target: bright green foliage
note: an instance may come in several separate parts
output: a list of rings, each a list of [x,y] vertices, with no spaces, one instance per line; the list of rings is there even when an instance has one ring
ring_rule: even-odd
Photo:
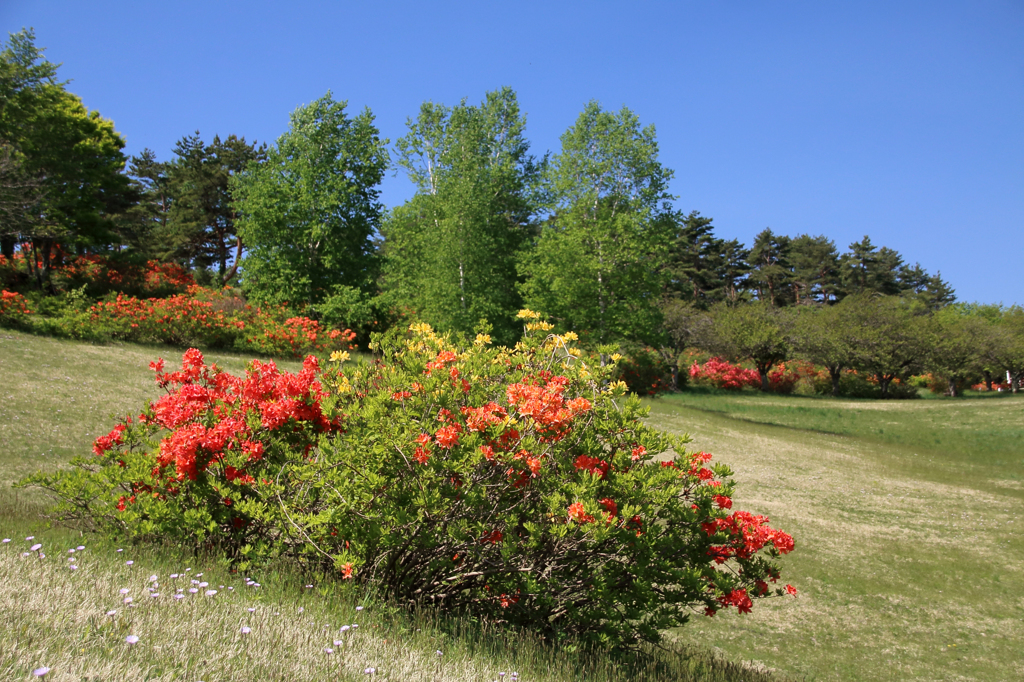
[[[1019,306],[1005,307],[994,304],[964,304],[958,303],[950,306],[950,312],[942,311],[946,316],[955,313],[982,322],[980,326],[981,340],[972,361],[979,365],[987,383],[1007,381],[1015,394],[1019,389],[1021,378],[1024,377],[1024,310]]]
[[[753,362],[759,374],[763,391],[769,391],[768,373],[774,365],[787,359],[791,355],[790,317],[782,311],[777,310],[768,301],[756,301],[745,305],[732,307],[720,304],[713,309],[713,327],[711,347],[722,355]]]
[[[538,189],[541,167],[528,152],[529,145],[525,137],[525,122],[513,90],[505,88],[489,93],[478,107],[462,103],[452,108],[425,102],[417,118],[409,120],[409,133],[398,141],[398,164],[418,187],[416,196],[391,214],[383,229],[385,258],[384,286],[393,305],[411,309],[420,318],[441,329],[471,332],[482,318],[491,322],[496,340],[510,344],[520,333],[510,322],[521,305],[516,267],[518,254],[528,243],[539,202]]]
[[[927,349],[923,364],[925,369],[948,381],[948,394],[953,397],[957,396],[958,386],[970,377],[979,375],[982,370],[983,358],[987,355],[985,346],[989,343],[988,326],[983,320],[975,316],[965,314],[955,307],[946,307],[936,312],[929,318],[926,328],[928,335],[926,342]]]
[[[844,299],[840,304],[845,323],[850,331],[850,339],[857,352],[854,364],[855,369],[874,375],[884,397],[888,396],[890,383],[895,379],[907,376],[922,363],[927,351],[926,318],[922,314],[922,310],[911,301],[898,297],[867,293]]]
[[[625,107],[618,113],[603,111],[596,102],[590,102],[572,127],[561,137],[561,151],[551,162],[549,177],[555,215],[542,231],[535,250],[524,259],[523,270],[527,278],[522,288],[526,305],[549,314],[566,328],[577,329],[586,343],[608,343],[624,339],[652,343],[660,333],[661,316],[657,304],[663,288],[663,270],[673,222],[662,218],[668,210],[670,171],[660,164],[654,126],[641,127],[638,117]]]
[[[852,367],[858,352],[854,344],[855,332],[849,325],[844,309],[837,306],[804,307],[794,319],[793,339],[794,355],[800,358],[825,367],[828,371],[832,382],[832,395],[835,397],[839,395],[843,370]]]
[[[64,500],[60,513],[133,538],[158,538],[191,547],[218,545],[242,567],[282,555],[373,588],[378,595],[400,604],[430,605],[529,628],[551,639],[572,636],[590,643],[622,648],[660,639],[659,631],[682,624],[695,612],[735,606],[746,612],[780,575],[771,559],[794,548],[792,537],[768,527],[766,518],[729,510],[734,487],[727,466],[709,464],[710,454],[684,452],[685,438],[673,438],[645,425],[646,411],[621,383],[607,384],[613,368],[588,365],[573,345],[575,334],[548,335],[551,326],[524,310],[527,334],[515,348],[493,347],[484,335],[465,347],[417,322],[407,337],[395,333],[378,341],[379,361],[344,374],[336,365],[322,372],[311,357],[298,375],[282,375],[271,366],[254,363],[245,378],[234,378],[207,367],[196,350],[187,352],[181,373],[157,375],[173,390],[146,411],[144,420],[122,424],[96,442],[97,458],[77,461],[73,470],[32,477],[27,483],[50,489]]]
[[[290,128],[267,153],[267,162],[250,165],[245,172],[233,178],[231,188],[240,215],[236,230],[249,251],[242,262],[243,288],[250,300],[257,305],[287,303],[299,309],[324,303],[340,286],[345,297],[349,287],[367,295],[376,277],[377,263],[371,239],[380,225],[382,207],[377,187],[388,164],[386,141],[381,139],[369,109],[351,118],[346,112],[346,102],[336,102],[329,94],[295,111],[291,116]]]

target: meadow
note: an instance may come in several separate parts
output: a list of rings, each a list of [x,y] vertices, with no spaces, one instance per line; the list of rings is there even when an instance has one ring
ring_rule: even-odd
[[[3,330],[0,339],[0,534],[11,539],[0,551],[0,678],[25,679],[40,665],[53,668],[47,679],[359,679],[510,680],[602,680],[1003,680],[1024,677],[1024,548],[1019,529],[1024,520],[1024,396],[881,402],[690,390],[649,401],[652,423],[669,431],[690,433],[694,447],[709,451],[737,472],[737,507],[766,515],[796,538],[797,550],[783,559],[783,579],[799,588],[799,597],[760,602],[751,615],[730,612],[696,620],[672,635],[674,652],[659,652],[622,664],[572,651],[555,651],[523,633],[492,632],[473,622],[401,614],[368,600],[366,611],[335,593],[330,583],[291,574],[285,566],[260,573],[258,589],[211,558],[178,556],[158,548],[123,548],[61,529],[45,530],[37,515],[45,505],[40,496],[8,485],[35,469],[58,467],[111,427],[112,415],[138,411],[143,401],[160,395],[147,364],[160,355],[173,363],[176,352],[165,347],[90,344],[37,337]],[[233,373],[242,370],[245,357],[209,352],[206,357]],[[120,590],[127,588],[137,606],[125,606]],[[45,560],[28,548],[42,541]],[[193,580],[210,584],[189,595]]]
[[[1006,680],[1024,677],[1024,442],[1024,396],[1000,395],[960,399],[895,401],[844,400],[696,390],[651,400],[651,420],[666,430],[691,433],[695,446],[712,452],[736,471],[738,506],[765,514],[796,538],[796,550],[786,558],[786,576],[800,591],[800,596],[742,616],[732,613],[694,623],[680,632],[683,641],[709,644],[754,664],[817,680]]]

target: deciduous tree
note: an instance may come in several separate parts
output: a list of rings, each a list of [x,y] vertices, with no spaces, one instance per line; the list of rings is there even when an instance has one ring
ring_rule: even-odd
[[[550,314],[568,328],[579,329],[582,337],[591,342],[604,343],[625,339],[649,342],[661,334],[659,304],[664,275],[662,268],[670,235],[668,221],[660,219],[668,210],[668,183],[673,174],[658,161],[658,146],[653,126],[641,127],[638,117],[625,107],[617,113],[605,111],[595,102],[590,102],[570,129],[561,137],[561,151],[552,160],[548,177],[553,200],[553,219],[544,226],[536,247],[522,263],[526,279],[522,289],[526,305]]]
[[[388,163],[387,141],[381,139],[369,108],[351,118],[346,112],[346,102],[337,102],[329,94],[294,111],[288,129],[267,152],[267,162],[247,165],[246,170],[233,178],[231,188],[239,209],[238,233],[249,250],[242,264],[242,287],[255,304],[289,303],[299,308],[321,304],[331,296],[370,295],[377,273],[377,261],[372,239],[380,224],[382,211],[378,187]]]

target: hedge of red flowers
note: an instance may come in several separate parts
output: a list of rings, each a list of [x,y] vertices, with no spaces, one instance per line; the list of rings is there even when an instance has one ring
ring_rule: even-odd
[[[464,347],[420,324],[407,337],[394,332],[376,345],[380,360],[347,373],[333,361],[326,369],[309,357],[298,375],[279,372],[273,364],[254,362],[244,377],[232,377],[206,365],[199,351],[189,350],[179,372],[165,372],[162,361],[152,366],[168,393],[135,419],[125,419],[95,444],[95,456],[78,459],[71,470],[33,476],[22,484],[44,487],[64,500],[56,513],[129,538],[179,542],[185,547],[220,547],[241,568],[283,557],[365,587],[399,604],[429,604],[534,629],[554,639],[567,636],[615,648],[658,641],[661,630],[681,625],[694,613],[713,614],[730,606],[747,613],[758,598],[795,592],[790,587],[771,587],[781,577],[774,559],[794,549],[793,539],[762,516],[732,509],[735,486],[729,469],[702,452],[687,452],[684,440],[647,427],[639,398],[626,396],[624,382],[609,382],[614,368],[588,363],[568,335],[544,334],[552,328],[525,310],[526,338],[513,349],[492,347],[486,334]]]
[[[693,382],[699,384],[705,384],[729,390],[739,390],[745,387],[760,387],[760,378],[757,371],[732,364],[719,358],[712,358],[703,364],[693,363],[688,371]]]
[[[740,390],[745,387],[760,388],[760,376],[756,370],[743,367],[718,358],[714,357],[703,363],[694,362],[689,369],[690,378],[694,383],[708,385],[729,390]],[[791,393],[803,375],[814,372],[814,367],[806,363],[792,362],[794,363],[779,363],[768,372],[769,391],[780,393]]]
[[[0,306],[0,325],[33,329],[39,332],[82,339],[111,340],[231,349],[279,357],[301,357],[308,353],[328,353],[338,350],[355,350],[355,333],[348,329],[330,329],[307,317],[289,315],[287,309],[263,309],[250,306],[226,290],[218,291],[190,285],[185,293],[166,297],[144,299],[118,294],[80,310],[64,310],[57,316],[46,317],[32,313],[25,298],[19,294],[5,291]]]

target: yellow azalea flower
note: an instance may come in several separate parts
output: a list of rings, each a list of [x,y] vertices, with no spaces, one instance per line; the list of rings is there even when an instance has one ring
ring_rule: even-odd
[[[531,310],[527,309],[521,309],[517,314],[517,318],[524,319],[537,319],[541,316],[539,314]]]
[[[347,361],[351,358],[349,352],[345,351],[335,351],[331,353],[330,358],[329,358],[331,362],[337,362],[342,363]]]
[[[527,323],[526,328],[529,331],[540,330],[544,331],[548,331],[554,328],[554,325],[547,322],[541,321],[533,322]]]
[[[622,357],[622,355],[618,353],[615,353],[610,356],[612,361],[616,362],[620,360]]]
[[[477,335],[474,341],[474,345],[478,346],[482,346],[487,345],[491,343],[491,336],[483,333]]]
[[[418,322],[412,324],[409,328],[411,332],[418,333],[428,334],[432,331],[432,327],[428,324],[424,322]]]
[[[564,336],[564,339],[568,341],[574,341],[578,340],[578,336],[575,332],[569,331],[571,332],[567,332]]]

